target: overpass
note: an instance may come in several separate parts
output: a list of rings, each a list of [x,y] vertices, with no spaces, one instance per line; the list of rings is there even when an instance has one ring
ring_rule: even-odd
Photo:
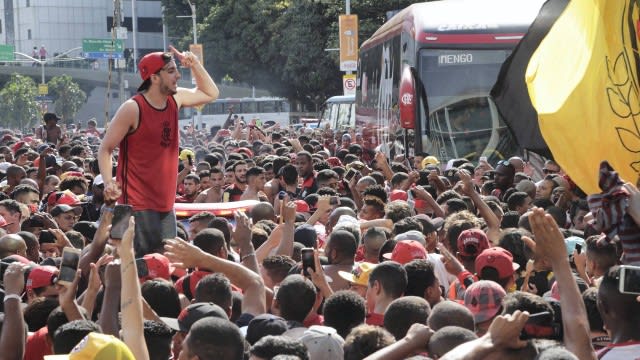
[[[87,94],[87,103],[81,108],[76,117],[76,121],[85,122],[90,118],[95,117],[101,124],[103,119],[113,115],[120,104],[118,75],[116,71],[112,71],[110,88],[109,105],[105,112],[105,105],[107,101],[107,86],[109,79],[109,74],[104,67],[98,69],[90,68],[87,62],[78,62],[59,63],[54,66],[45,66],[44,73],[45,81],[49,81],[53,77],[67,74],[73,78]],[[33,78],[36,83],[41,83],[42,69],[40,65],[34,66],[30,64],[0,64],[0,83],[4,84],[15,73]],[[221,98],[249,97],[253,96],[253,89],[247,86],[225,85],[218,83]],[[123,81],[125,85],[124,99],[130,98],[142,81],[137,73],[129,72],[123,72]],[[178,85],[182,87],[192,87],[189,69],[180,69],[183,75]],[[255,89],[255,97],[269,96],[268,91]]]

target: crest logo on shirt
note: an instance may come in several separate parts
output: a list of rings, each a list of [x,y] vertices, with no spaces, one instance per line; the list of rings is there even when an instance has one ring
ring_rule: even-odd
[[[162,125],[163,125],[163,129],[162,132],[160,145],[163,147],[169,147],[171,142],[171,129],[170,124],[168,121],[164,121]]]

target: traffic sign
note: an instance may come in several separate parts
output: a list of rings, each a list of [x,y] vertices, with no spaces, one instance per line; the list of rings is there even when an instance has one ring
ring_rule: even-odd
[[[119,39],[112,40],[110,39],[82,39],[82,49],[85,58],[98,59],[118,58],[119,59],[124,57],[124,45],[123,40]]]
[[[46,84],[39,84],[38,87],[38,94],[41,95],[48,95],[48,85]]]
[[[1,46],[0,44],[0,61],[12,61],[15,59],[14,54],[14,50],[15,50],[14,46],[10,45],[6,45],[2,44]]]
[[[41,95],[35,97],[35,100],[39,102],[52,103],[53,101],[53,97],[48,95]]]
[[[354,74],[347,74],[343,75],[343,91],[345,96],[354,95],[356,94],[356,75]]]

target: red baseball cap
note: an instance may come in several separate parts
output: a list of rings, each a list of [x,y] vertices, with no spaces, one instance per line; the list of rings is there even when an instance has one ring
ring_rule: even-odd
[[[54,285],[57,278],[59,272],[57,268],[53,266],[36,266],[30,270],[27,280],[26,285],[27,290],[31,290],[40,288],[45,287],[50,285]]]
[[[47,204],[52,207],[58,205],[66,205],[73,206],[83,204],[76,195],[71,192],[67,190],[65,191],[61,191],[53,192],[48,196],[47,200]]]
[[[407,201],[408,199],[408,195],[406,191],[400,190],[393,190],[390,195],[389,199],[390,201],[394,201],[398,200]]]
[[[494,247],[483,250],[477,257],[475,261],[476,271],[479,275],[484,267],[490,267],[497,270],[499,278],[503,279],[512,275],[519,268],[518,264],[513,262],[513,256],[509,251],[501,247]]]
[[[27,144],[23,141],[20,141],[12,145],[12,150],[14,153],[21,148]]]
[[[139,279],[143,281],[149,280],[157,278],[162,278],[167,280],[171,280],[171,274],[173,271],[171,264],[168,258],[162,254],[156,253],[146,254],[143,258],[147,265],[148,271],[148,275]]]
[[[490,320],[498,314],[502,306],[502,301],[506,294],[505,290],[497,283],[493,281],[481,280],[470,285],[466,290],[464,296],[464,304],[472,313],[476,324]]]
[[[469,257],[476,257],[482,252],[490,247],[488,239],[486,235],[483,231],[479,229],[474,228],[472,229],[465,230],[458,235],[457,244],[457,249],[458,253],[462,256]]]
[[[398,242],[391,253],[387,253],[383,254],[383,257],[390,260],[395,261],[401,264],[405,264],[413,260],[418,259],[427,259],[427,252],[423,245],[419,242],[414,240],[403,240]]]
[[[211,272],[199,270],[193,272],[182,277],[176,281],[174,286],[178,293],[185,295],[190,300],[195,296],[195,292],[197,284],[202,278],[209,274],[213,274]]]
[[[146,55],[142,58],[138,64],[139,73],[143,81],[145,81],[150,78],[151,75],[156,73],[162,69],[166,64],[163,52],[153,52]]]
[[[310,208],[308,204],[303,200],[295,200],[294,202],[296,205],[296,212],[299,213],[308,213],[310,212]]]

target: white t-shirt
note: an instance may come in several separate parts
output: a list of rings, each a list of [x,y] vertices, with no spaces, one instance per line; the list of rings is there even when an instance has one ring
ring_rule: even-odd
[[[428,253],[428,259],[434,266],[434,272],[440,283],[440,285],[444,287],[445,291],[449,288],[451,282],[455,281],[456,278],[447,271],[444,264],[442,260],[442,255],[434,253]]]
[[[598,352],[598,359],[605,360],[640,360],[640,342],[633,342],[629,343],[625,343],[618,345],[610,345],[603,349]]]

